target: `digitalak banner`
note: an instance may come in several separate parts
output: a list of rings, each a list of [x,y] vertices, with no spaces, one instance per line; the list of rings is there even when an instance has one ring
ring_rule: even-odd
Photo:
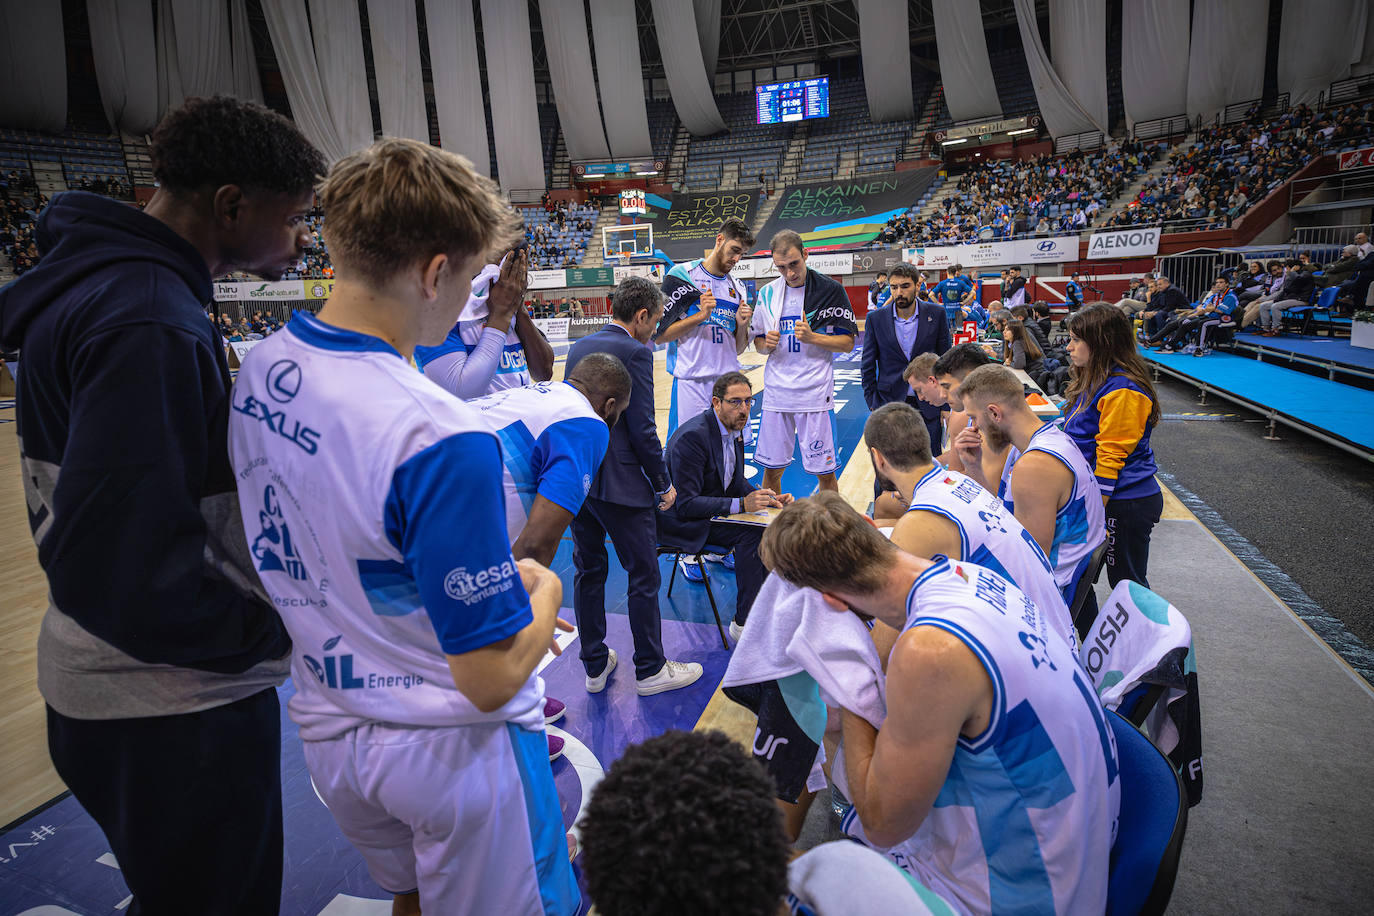
[[[757,193],[751,190],[674,194],[670,199],[654,194],[646,194],[647,211],[645,218],[652,223],[655,250],[676,262],[700,258],[713,247],[721,225],[728,218],[739,218],[752,227],[757,207]]]
[[[938,170],[937,166],[903,171],[861,176],[845,181],[789,186],[784,189],[774,211],[760,234],[758,247],[766,250],[773,236],[784,228],[800,233],[808,252],[833,250],[866,244],[874,239],[890,219],[907,211],[929,187]]]

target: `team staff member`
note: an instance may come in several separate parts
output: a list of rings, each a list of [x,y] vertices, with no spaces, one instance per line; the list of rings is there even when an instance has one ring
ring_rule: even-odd
[[[695,417],[710,406],[712,386],[720,374],[741,369],[738,357],[749,345],[752,310],[729,273],[755,243],[755,237],[743,221],[732,217],[722,224],[712,251],[704,258],[677,264],[665,276],[662,287],[665,300],[664,312],[654,336],[656,343],[670,344],[667,369],[674,379],[669,421],[669,434],[683,421]]]
[[[852,351],[858,327],[842,285],[808,268],[801,235],[791,230],[782,230],[771,240],[772,259],[781,276],[759,291],[753,322],[756,350],[769,356],[764,369],[763,409],[754,461],[764,468],[763,489],[780,492],[783,470],[791,463],[796,440],[801,439],[803,469],[817,477],[820,489],[836,490],[837,453],[834,439],[833,356]]]
[[[1157,470],[1149,438],[1161,415],[1157,396],[1131,335],[1131,321],[1113,306],[1095,302],[1065,319],[1071,336],[1067,348],[1071,363],[1070,382],[1065,391],[1067,418],[1062,428],[1073,439],[1093,470],[1103,495],[1108,536],[1107,571],[1111,586],[1126,578],[1148,587],[1147,572],[1150,534],[1162,515],[1163,496],[1155,476]]]
[[[891,269],[888,281],[892,297],[886,306],[869,313],[866,320],[861,365],[861,375],[864,398],[870,412],[887,403],[906,402],[918,408],[926,424],[931,442],[941,442],[940,405],[919,400],[915,390],[903,375],[914,357],[930,352],[942,354],[950,348],[951,339],[949,322],[943,308],[917,298],[918,273],[911,265],[899,264]]]
[[[245,525],[266,535],[259,571],[292,636],[295,694],[290,702],[314,785],[345,835],[362,853],[374,882],[396,895],[392,913],[576,913],[581,899],[570,866],[543,731],[544,691],[535,669],[552,644],[562,592],[558,577],[537,562],[513,559],[506,531],[500,443],[475,410],[419,375],[408,362],[417,343],[441,341],[460,313],[485,252],[512,244],[520,223],[489,181],[452,153],[409,139],[386,139],[339,160],[320,189],[325,238],[338,275],[334,291],[317,318],[302,310],[246,358],[234,390],[229,449],[240,489]]]
[[[1071,313],[1082,307],[1083,303],[1083,295],[1080,274],[1075,272],[1071,277],[1070,281],[1066,284],[1065,293],[1065,303]]]
[[[38,219],[39,265],[0,291],[0,349],[23,348],[18,370],[17,421],[30,524],[49,586],[49,603],[37,641],[37,681],[47,707],[48,745],[57,773],[105,834],[131,891],[133,912],[222,914],[277,911],[282,877],[279,686],[287,672],[290,639],[250,565],[227,449],[230,384],[222,340],[204,314],[216,278],[240,269],[274,281],[299,260],[312,238],[306,219],[325,160],[288,120],[256,105],[220,98],[192,100],[168,114],[154,131],[150,153],[159,188],[142,211],[91,193],[58,193]]]
[[[1059,591],[1050,562],[1009,509],[996,496],[965,475],[943,468],[934,462],[928,440],[914,410],[900,403],[881,407],[866,421],[864,437],[877,475],[885,480],[884,489],[895,491],[908,508],[894,523],[891,539],[900,548],[921,557],[945,556],[990,567],[1030,596],[1065,642],[1073,643],[1067,607]]]
[[[734,548],[737,585],[737,605],[730,631],[737,640],[766,574],[757,555],[762,528],[758,526],[712,522],[712,517],[787,505],[793,500],[790,494],[780,494],[768,488],[752,489],[745,478],[742,431],[747,424],[753,398],[750,383],[741,372],[725,373],[715,382],[711,407],[680,426],[670,439],[667,448],[670,471],[679,489],[676,504],[658,515],[659,542],[691,552],[700,551],[706,544]]]
[[[551,566],[562,536],[580,508],[607,451],[610,431],[630,400],[630,376],[620,361],[609,354],[595,353],[582,358],[562,382],[507,389],[470,402],[502,442],[507,530],[515,559],[531,558],[545,566]],[[565,715],[565,703],[546,696],[544,711],[545,724],[553,724]],[[550,760],[561,755],[565,740],[556,736],[548,736]]]
[[[662,317],[663,301],[659,289],[646,278],[630,277],[622,281],[611,295],[612,321],[600,331],[575,342],[566,361],[571,373],[589,353],[607,353],[619,359],[630,373],[633,388],[622,421],[612,428],[607,456],[590,485],[586,500],[573,522],[574,604],[588,692],[601,693],[618,663],[617,653],[606,646],[605,585],[609,565],[605,543],[608,533],[628,577],[627,608],[633,640],[637,687],[642,696],[687,686],[701,677],[702,665],[667,660],[663,653],[658,595],[661,579],[657,556],[655,507],[665,511],[674,504],[677,494],[671,483],[655,425],[651,336]]]
[[[948,268],[948,277],[935,285],[931,293],[943,304],[949,326],[953,327],[962,321],[968,315],[974,301],[976,293],[975,283],[967,277],[962,276],[962,266],[957,264]]]
[[[869,309],[877,309],[886,303],[890,295],[887,285],[887,271],[878,271],[875,280],[869,285]]]
[[[1066,604],[1071,602],[1077,582],[1090,561],[1091,554],[1106,537],[1105,518],[1100,488],[1076,443],[1053,423],[1037,418],[1026,402],[1020,378],[1003,366],[989,365],[972,370],[959,384],[960,395],[973,424],[961,431],[953,443],[970,475],[989,491],[994,489],[1048,557]],[[1010,447],[1001,478],[994,487],[982,477],[981,449],[985,446],[996,453]]]
[[[529,266],[527,249],[522,245],[505,256],[500,265],[487,265],[473,278],[473,292],[453,328],[438,347],[417,346],[415,360],[428,377],[447,390],[465,401],[507,388],[521,387],[551,379],[554,357],[552,348],[522,305]]]
[[[1121,797],[1118,762],[1104,710],[1069,648],[1033,601],[994,570],[942,557],[934,563],[901,551],[837,494],[822,492],[786,508],[765,532],[761,553],[771,570],[796,585],[817,589],[836,612],[869,615],[900,633],[886,659],[887,718],[877,727],[848,709],[842,712],[846,791],[855,808],[841,821],[844,832],[879,849],[961,912],[1102,913],[1106,907],[1109,859]]]

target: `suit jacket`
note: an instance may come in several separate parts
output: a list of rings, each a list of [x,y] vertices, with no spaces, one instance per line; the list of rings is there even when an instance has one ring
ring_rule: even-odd
[[[588,492],[589,496],[620,505],[639,507],[654,507],[659,500],[656,494],[669,490],[670,480],[663,457],[654,415],[653,364],[651,351],[618,325],[609,324],[600,331],[575,342],[570,349],[566,363],[569,372],[586,354],[602,352],[617,357],[626,367],[632,379],[632,392],[628,406],[610,433],[610,441],[606,456]]]
[[[871,411],[887,403],[906,400],[908,385],[902,374],[913,357],[929,352],[944,354],[951,347],[951,335],[944,307],[926,302],[918,302],[919,323],[918,331],[910,352],[904,352],[897,337],[894,307],[890,304],[868,313],[866,321],[861,366],[862,387],[866,404]],[[921,402],[921,414],[929,420],[939,416],[939,408]]]
[[[707,543],[711,516],[730,514],[732,499],[743,497],[753,490],[745,478],[742,441],[735,439],[735,462],[732,476],[728,481],[724,479],[720,427],[713,409],[708,409],[679,426],[670,439],[667,447],[668,463],[677,491],[676,501],[670,510],[657,512],[659,543],[698,551]]]

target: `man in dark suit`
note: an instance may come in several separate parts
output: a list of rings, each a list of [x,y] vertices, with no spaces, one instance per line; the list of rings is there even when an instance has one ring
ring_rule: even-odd
[[[661,580],[656,550],[655,508],[667,510],[677,498],[662,453],[654,416],[653,366],[649,340],[664,310],[660,290],[646,278],[627,278],[618,285],[611,296],[612,320],[603,330],[575,342],[566,361],[569,373],[586,354],[602,352],[617,357],[631,374],[632,388],[628,406],[611,433],[607,454],[572,525],[575,571],[573,604],[580,632],[580,656],[586,671],[586,689],[593,694],[603,690],[618,661],[615,650],[606,647],[605,588],[608,566],[605,538],[609,535],[628,577],[628,615],[633,637],[637,693],[646,696],[690,685],[702,675],[702,665],[666,660],[662,647],[658,592]]]
[[[736,613],[729,629],[737,641],[766,573],[757,552],[765,527],[712,521],[712,517],[784,506],[793,498],[766,488],[754,489],[746,482],[741,434],[748,423],[753,397],[749,379],[740,372],[729,372],[715,379],[710,408],[683,423],[670,438],[667,449],[669,469],[679,489],[676,504],[658,513],[658,542],[688,551],[700,551],[706,544],[734,550],[737,585]]]
[[[951,347],[951,336],[945,310],[940,305],[921,301],[917,294],[918,272],[909,264],[899,264],[891,269],[889,280],[890,299],[884,307],[869,312],[866,319],[861,368],[862,387],[867,406],[871,411],[887,403],[902,401],[910,404],[921,413],[933,443],[941,443],[940,408],[920,400],[903,375],[913,358],[927,352],[942,354]]]

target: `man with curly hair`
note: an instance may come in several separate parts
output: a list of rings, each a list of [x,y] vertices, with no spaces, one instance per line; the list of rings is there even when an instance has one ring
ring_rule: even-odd
[[[213,296],[212,278],[241,270],[274,280],[297,261],[311,238],[305,219],[325,161],[289,120],[256,105],[218,98],[190,100],[166,117],[152,135],[151,158],[160,187],[144,210],[79,190],[56,195],[39,220],[40,265],[0,293],[0,339],[22,349],[18,420],[31,528],[51,588],[38,642],[38,686],[46,702],[49,749],[59,775],[105,833],[134,899],[130,913],[276,913],[282,877],[279,686],[286,674],[290,641],[248,555],[227,448],[230,382],[222,341],[203,309]]]
[[[628,748],[595,788],[580,825],[583,844],[581,862],[590,895],[599,916],[656,916],[660,914],[699,913],[714,916],[782,916],[791,912],[821,916],[952,915],[949,905],[879,854],[848,840],[823,844],[793,860],[770,778],[745,749],[719,731],[693,732],[671,731]]]

